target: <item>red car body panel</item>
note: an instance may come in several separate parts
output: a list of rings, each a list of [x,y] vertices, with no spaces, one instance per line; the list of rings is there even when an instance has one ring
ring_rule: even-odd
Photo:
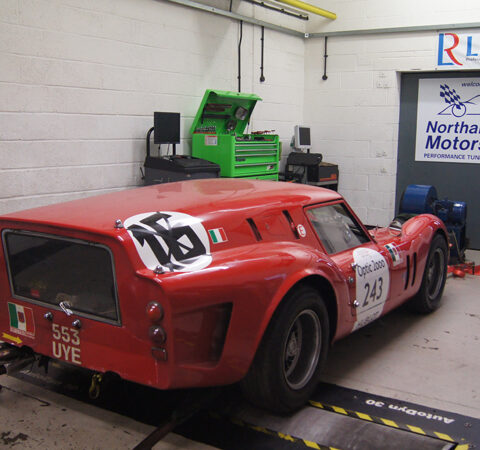
[[[0,218],[2,241],[8,230],[19,230],[99,244],[109,249],[112,255],[120,318],[117,323],[110,323],[77,313],[69,317],[58,306],[33,301],[14,294],[9,275],[5,243],[0,249],[0,339],[18,346],[27,346],[37,353],[101,372],[114,372],[126,379],[162,389],[230,384],[245,376],[268,324],[283,298],[296,284],[306,281],[314,284],[328,283],[332,304],[332,342],[347,335],[359,326],[355,305],[358,274],[353,266],[355,248],[328,255],[305,211],[314,206],[343,203],[369,239],[361,247],[384,258],[390,281],[382,315],[404,302],[418,291],[432,238],[436,232],[446,233],[443,223],[434,216],[422,215],[409,220],[401,231],[389,228],[366,229],[338,193],[325,189],[288,183],[231,179],[210,179],[157,185],[64,203],[6,215]],[[187,223],[192,217],[198,222],[207,254],[196,269],[157,272],[145,264],[141,238],[137,243],[129,222],[159,212],[173,212]],[[7,303],[33,310],[34,334],[24,335],[13,326]],[[168,335],[164,344],[155,344],[149,334],[149,328],[156,324],[146,314],[147,305],[154,300],[163,306],[164,316],[159,323]],[[83,322],[80,329],[73,328],[72,322],[77,317]],[[124,228],[114,227],[117,219],[126,224]],[[395,262],[392,256],[391,249],[400,255]],[[44,315],[51,312],[54,321],[47,320]],[[158,357],[159,349],[166,358]]]

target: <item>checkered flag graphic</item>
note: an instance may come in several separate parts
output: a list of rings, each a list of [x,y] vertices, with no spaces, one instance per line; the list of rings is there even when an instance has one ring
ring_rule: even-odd
[[[464,104],[460,101],[460,96],[456,93],[455,89],[451,89],[448,85],[444,84],[446,85],[440,85],[440,95],[444,100],[447,104],[454,106],[458,109],[460,109],[460,105]]]

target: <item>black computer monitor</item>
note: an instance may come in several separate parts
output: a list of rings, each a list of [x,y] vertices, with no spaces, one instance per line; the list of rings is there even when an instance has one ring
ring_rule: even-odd
[[[164,112],[154,112],[154,144],[163,144],[165,143],[174,144],[180,143],[180,113]]]

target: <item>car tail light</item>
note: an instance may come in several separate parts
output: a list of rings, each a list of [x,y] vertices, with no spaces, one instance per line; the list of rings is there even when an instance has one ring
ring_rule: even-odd
[[[164,314],[163,308],[162,307],[159,303],[152,301],[147,305],[146,312],[149,319],[153,322],[158,322],[163,318]]]
[[[163,344],[166,340],[167,336],[165,330],[160,326],[156,325],[149,327],[149,336],[152,341],[156,344]]]

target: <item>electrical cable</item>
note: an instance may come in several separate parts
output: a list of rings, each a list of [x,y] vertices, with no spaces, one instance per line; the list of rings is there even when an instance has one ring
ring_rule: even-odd
[[[240,34],[238,46],[238,92],[241,92],[241,47],[243,35],[243,22],[244,21],[240,20]]]
[[[328,79],[327,72],[327,60],[328,56],[327,51],[327,41],[328,37],[326,36],[325,35],[324,48],[324,73],[322,77],[322,81],[323,79],[324,81]]]
[[[260,68],[261,72],[260,78],[260,82],[264,82],[265,81],[264,72],[263,73],[264,69],[264,26],[261,26],[261,64]]]

